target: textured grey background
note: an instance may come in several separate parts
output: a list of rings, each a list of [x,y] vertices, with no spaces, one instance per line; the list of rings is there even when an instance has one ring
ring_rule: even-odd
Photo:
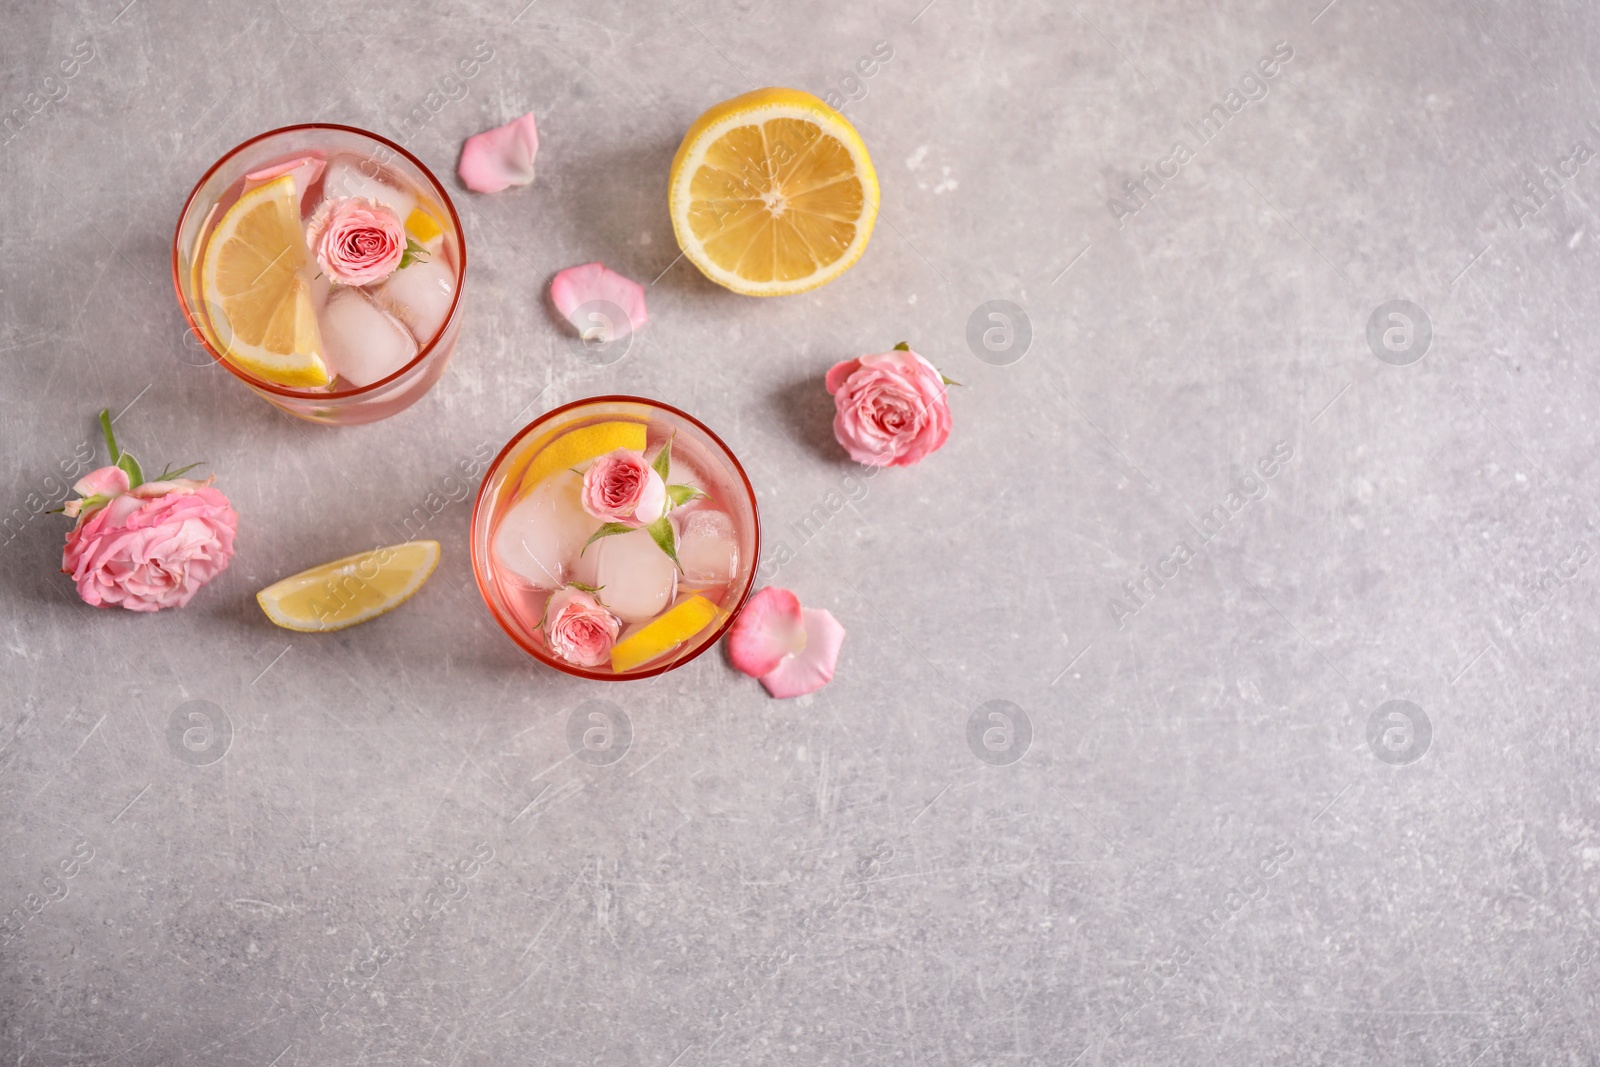
[[[0,109],[13,110],[0,155],[5,600],[0,755],[0,903],[21,933],[0,944],[0,1062],[11,1064],[711,1064],[1584,1063],[1599,1060],[1596,519],[1597,22],[1593,5],[1476,0],[994,4],[955,0],[816,5],[714,1],[419,3],[10,2],[0,37]],[[757,484],[770,544],[794,556],[765,570],[850,629],[836,681],[811,698],[777,703],[714,654],[645,684],[589,685],[537,668],[487,620],[471,580],[459,464],[500,445],[534,411],[597,392],[637,392],[683,406],[725,435]],[[461,139],[531,108],[543,135],[536,185],[489,198],[459,194],[471,261],[461,348],[440,386],[399,418],[345,431],[292,423],[187,349],[169,277],[170,234],[187,189],[213,159],[250,134],[311,118],[347,122],[400,137],[450,183]],[[879,40],[894,52],[847,107],[880,167],[884,214],[866,257],[837,284],[764,303],[723,292],[678,261],[665,204],[667,164],[686,125],[708,104],[761,84],[836,91]],[[149,461],[206,459],[243,518],[237,559],[187,610],[146,617],[83,608],[57,569],[66,520],[47,515],[101,405]],[[950,444],[922,465],[861,482],[830,438],[826,367],[905,339],[958,379]],[[304,566],[399,537],[406,522],[446,547],[437,576],[397,614],[333,637],[288,634],[264,621],[253,591]],[[590,366],[547,308],[550,274],[593,258],[648,283],[651,323],[619,363]],[[1434,334],[1420,361],[1379,360],[1365,338],[1369,316],[1390,299],[1421,306]],[[1190,128],[1281,41],[1294,56],[1203,148]],[[1020,305],[1034,334],[1026,353],[968,347],[969,317],[991,299]],[[1136,202],[1122,188],[1183,140],[1195,157]],[[1292,454],[1253,501],[1227,496],[1279,444]],[[1415,702],[1432,738],[1385,718],[1374,746],[1368,721],[1391,699]],[[1169,581],[1124,595],[1182,539],[1196,552]],[[495,54],[469,82],[444,80],[483,41]],[[1229,521],[1203,546],[1189,525],[1220,503]],[[70,80],[46,80],[82,41],[94,54]],[[611,748],[587,700],[611,701]]]

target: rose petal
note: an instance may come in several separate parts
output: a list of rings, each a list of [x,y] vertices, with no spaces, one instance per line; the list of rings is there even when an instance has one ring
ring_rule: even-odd
[[[634,513],[634,522],[647,526],[655,522],[665,514],[667,509],[667,497],[665,481],[652,469],[647,472]]]
[[[858,358],[839,362],[830,369],[826,375],[825,384],[826,389],[829,394],[835,394],[848,378],[860,368],[861,362]]]
[[[129,522],[144,502],[131,495],[122,495],[113,500],[103,511],[108,526],[121,526]]]
[[[128,474],[119,467],[107,466],[91,471],[76,482],[73,487],[74,491],[85,497],[97,495],[116,496],[128,491],[130,482]]]
[[[825,609],[805,609],[802,613],[806,643],[803,649],[781,660],[773,670],[761,676],[760,681],[773,697],[782,699],[804,695],[813,692],[829,682],[832,678],[845,634],[843,626]]]
[[[806,641],[801,605],[796,595],[787,589],[769,586],[757,591],[744,606],[729,632],[728,653],[734,667],[751,676],[760,678],[773,672],[784,658],[804,648]]]
[[[605,343],[624,337],[645,325],[648,319],[643,287],[597,262],[566,269],[557,274],[551,284],[552,300],[559,312],[568,319],[584,340]]]
[[[491,194],[513,186],[527,185],[534,180],[534,161],[538,147],[538,136],[534,116],[531,112],[505,125],[468,137],[463,147],[458,173],[470,190]]]
[[[180,478],[163,481],[147,481],[131,491],[134,495],[143,499],[152,499],[171,494],[188,495],[203,487],[210,485],[214,480],[214,475],[206,480]]]

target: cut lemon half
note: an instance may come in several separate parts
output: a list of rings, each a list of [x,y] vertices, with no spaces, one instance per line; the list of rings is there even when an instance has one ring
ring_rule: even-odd
[[[291,387],[320,387],[331,380],[321,354],[321,342],[309,288],[304,273],[309,254],[299,214],[300,191],[292,174],[286,174],[245,192],[222,217],[204,250],[200,281],[209,337],[228,361],[263,380]]]
[[[302,632],[332,632],[381,616],[406,601],[425,583],[438,562],[441,547],[436,540],[419,540],[371,550],[308,569],[265,588],[256,594],[259,605],[273,623],[281,627]]]
[[[518,489],[518,495],[524,494],[558,471],[574,467],[616,450],[623,449],[642,452],[646,446],[646,428],[643,423],[611,421],[581,427],[556,437],[535,456],[524,473]]]
[[[611,663],[614,671],[622,673],[647,663],[671,651],[700,632],[718,616],[718,609],[709,599],[698,595],[690,595],[628,637],[615,644],[611,651]]]
[[[867,246],[879,207],[879,187],[867,149],[850,123],[816,96],[797,90],[767,87],[715,105],[696,120],[683,139],[671,166],[669,208],[678,242],[687,257],[710,279],[741,294],[767,296],[800,293],[831,281],[853,265]]]

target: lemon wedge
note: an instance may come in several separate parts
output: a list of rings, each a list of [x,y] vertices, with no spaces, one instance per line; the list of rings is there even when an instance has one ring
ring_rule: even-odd
[[[691,594],[626,638],[614,645],[611,651],[611,662],[614,672],[623,673],[649,662],[671,651],[700,632],[719,615],[713,602],[702,596]]]
[[[610,421],[581,427],[559,435],[535,455],[524,473],[518,489],[519,496],[529,491],[557,471],[574,467],[620,448],[642,452],[646,446],[646,427],[642,422]]]
[[[422,586],[434,570],[441,552],[438,541],[420,540],[380,548],[350,556],[309,569],[270,585],[256,594],[259,605],[273,623],[281,627],[302,632],[332,632],[378,617],[405,602]]]
[[[435,247],[430,243],[443,234],[443,228],[432,215],[420,208],[412,209],[405,221],[405,231],[420,244],[431,249]]]
[[[767,87],[715,105],[696,120],[683,139],[671,166],[669,208],[677,239],[686,256],[710,279],[741,294],[767,296],[799,293],[832,281],[855,263],[867,246],[879,207],[879,186],[867,149],[850,123],[816,96],[798,90]]]
[[[205,245],[200,280],[209,337],[225,358],[240,368],[267,381],[293,387],[320,387],[329,382],[313,305],[304,271],[309,255],[299,215],[300,192],[292,174],[286,174],[247,191],[228,209]]]

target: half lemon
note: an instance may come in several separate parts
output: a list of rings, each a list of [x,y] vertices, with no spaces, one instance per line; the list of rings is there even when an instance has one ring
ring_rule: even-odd
[[[867,149],[850,123],[816,96],[794,89],[768,88],[750,92],[712,107],[697,119],[685,135],[671,166],[669,208],[678,242],[687,257],[710,279],[741,294],[767,296],[797,294],[827,283],[851,267],[866,249],[879,208],[879,186]]]

